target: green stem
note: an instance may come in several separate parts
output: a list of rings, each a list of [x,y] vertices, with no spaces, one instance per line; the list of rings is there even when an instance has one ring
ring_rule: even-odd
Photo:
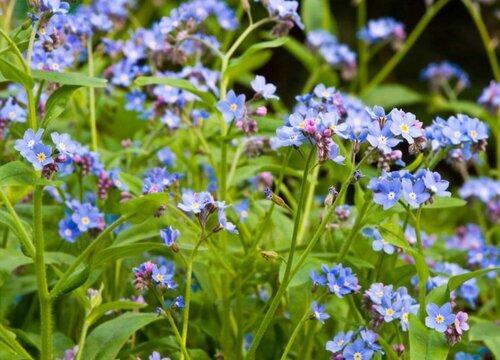
[[[35,248],[30,238],[30,236],[23,225],[17,213],[10,202],[8,198],[2,189],[0,189],[0,197],[7,209],[9,213],[14,221],[14,225],[17,231],[19,240],[26,250],[28,255],[32,258],[36,257],[35,256]]]
[[[372,202],[371,198],[372,194],[370,192],[366,192],[365,199],[363,205],[359,213],[356,218],[355,222],[347,238],[344,242],[339,253],[338,257],[337,262],[342,263],[349,250],[351,245],[355,238],[355,237],[362,225],[362,221],[369,207]]]
[[[31,67],[31,63],[34,44],[34,43],[36,35],[40,22],[40,20],[38,20],[34,22],[32,31],[31,32],[28,45],[27,51],[26,62],[28,66],[29,70]]]
[[[474,4],[469,0],[462,0],[462,1],[470,14],[479,32],[482,41],[485,48],[492,71],[496,81],[499,82],[500,80],[500,70],[497,57],[495,53],[495,45],[489,35],[485,24],[483,20],[480,12],[480,8],[479,4]]]
[[[386,78],[404,57],[418,39],[433,18],[450,0],[439,0],[427,9],[427,10],[407,39],[407,40],[399,51],[395,53],[385,65],[366,86],[361,93],[365,94],[370,90],[376,86]]]
[[[0,324],[0,338],[10,347],[18,354],[22,356],[22,359],[33,359],[31,355],[22,347],[16,339],[16,337],[13,332],[9,331],[6,327]]]
[[[52,331],[52,304],[48,288],[46,273],[44,253],[43,218],[42,217],[42,206],[43,186],[36,186],[34,192],[33,203],[34,231],[34,242],[36,251],[34,260],[35,264],[38,292],[40,305],[41,327],[41,359],[53,360],[52,348],[53,346]]]
[[[417,245],[417,249],[422,259],[425,259],[424,254],[423,241],[422,243],[420,223],[421,212],[422,208],[420,207],[417,211],[416,216],[412,219],[414,219],[414,223]],[[419,315],[422,321],[425,317],[426,299],[426,280],[419,276],[419,300],[420,308]]]
[[[80,335],[78,343],[78,349],[75,360],[80,360],[84,347],[87,334],[90,323],[88,322],[87,318],[85,318]]]
[[[97,152],[97,133],[96,120],[95,97],[95,91],[94,87],[89,87],[89,111],[90,119],[89,117],[91,131],[92,151]],[[88,70],[89,77],[94,77],[93,47],[92,49],[92,36],[87,41]]]
[[[303,241],[304,234],[307,228],[308,222],[309,217],[313,203],[314,196],[320,167],[318,163],[315,167],[313,171],[311,180],[309,186],[307,198],[305,205],[304,215],[303,215],[299,231],[298,238],[298,242],[300,245]]]
[[[303,206],[305,199],[307,177],[312,158],[315,153],[316,148],[313,146],[309,153],[303,173],[300,190],[299,201],[296,212],[295,213],[294,224],[290,249],[282,281],[275,296],[272,301],[270,307],[266,313],[247,354],[247,358],[252,359],[254,358],[257,347],[265,333],[274,314],[288,285],[288,284],[292,270],[293,259],[297,241],[298,230],[303,209]]]
[[[183,313],[182,334],[182,346],[186,347],[188,330],[189,318],[190,305],[191,297],[192,277],[193,265],[194,259],[197,253],[198,249],[205,237],[203,228],[201,233],[200,238],[192,252],[187,262],[186,287],[184,301],[185,299],[185,305]],[[185,357],[182,353],[181,360]]]
[[[110,225],[91,242],[89,246],[78,256],[66,271],[59,279],[54,287],[51,292],[51,297],[54,298],[58,296],[61,288],[69,277],[77,268],[91,253],[97,246],[101,245],[101,240],[109,234],[128,219],[128,216],[122,216]]]
[[[286,345],[282,355],[280,359],[282,360],[286,360],[289,353],[293,345],[295,340],[306,321],[310,318],[311,314],[311,311],[309,307],[308,307],[304,314],[297,324],[293,332]]]

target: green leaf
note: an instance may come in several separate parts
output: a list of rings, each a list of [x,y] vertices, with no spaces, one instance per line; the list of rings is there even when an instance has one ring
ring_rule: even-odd
[[[321,266],[325,261],[320,259],[315,258],[311,258],[306,260],[304,264],[291,280],[290,279],[289,287],[299,286],[306,283],[310,280],[310,274],[312,270],[317,270],[321,268]],[[280,266],[279,275],[280,283],[283,279],[285,270],[287,264],[283,261]],[[296,265],[297,258],[294,259],[294,264],[292,268]]]
[[[129,174],[122,172],[120,172],[118,176],[121,181],[126,185],[130,192],[134,195],[140,195],[142,192],[142,181],[139,177]]]
[[[366,94],[362,96],[362,100],[369,105],[377,105],[388,108],[396,106],[407,105],[419,103],[425,100],[424,97],[415,91],[405,86],[398,84],[384,84],[376,87]]]
[[[120,310],[134,310],[142,308],[146,306],[146,304],[142,304],[134,301],[124,300],[115,301],[99,305],[92,310],[86,320],[89,324],[93,324],[103,316],[111,311]]]
[[[28,74],[11,62],[4,58],[0,57],[0,72],[6,80],[10,80],[18,83],[28,88],[33,88],[34,84],[33,78]]]
[[[64,111],[69,100],[71,96],[80,86],[78,85],[64,85],[51,94],[47,101],[45,111],[45,115],[42,123],[44,128],[54,119],[61,115]]]
[[[215,97],[211,93],[204,91],[199,90],[198,88],[189,81],[184,79],[171,78],[167,77],[143,76],[139,76],[134,82],[137,86],[154,85],[164,85],[172,87],[181,89],[191,93],[199,97],[202,101],[208,105],[213,106],[216,101]]]
[[[319,66],[319,62],[312,52],[305,46],[296,40],[292,38],[288,38],[289,40],[284,44],[284,48],[287,50],[310,71],[315,70]]]
[[[285,44],[289,39],[285,37],[281,37],[273,40],[261,42],[253,45],[248,48],[241,56],[232,60],[231,61],[228,67],[228,71],[229,70],[236,67],[242,63],[251,60],[251,56],[255,53],[261,50],[265,50],[266,49],[279,47]]]
[[[495,359],[500,359],[500,326],[493,322],[474,317],[472,319],[473,323],[470,328],[468,335],[470,341],[483,341],[493,354]]]
[[[136,243],[109,247],[99,252],[94,258],[95,263],[97,266],[104,265],[112,263],[117,260],[128,257],[135,257],[144,253],[145,252],[153,250],[166,250],[168,249],[165,244],[159,242],[157,243],[147,242],[149,243]]]
[[[453,276],[448,280],[448,291],[450,292],[454,290],[460,286],[465,282],[473,278],[475,278],[486,274],[492,271],[499,271],[500,267],[494,267],[492,268],[482,269]]]
[[[58,293],[53,294],[54,298],[60,295],[69,293],[73,291],[81,286],[86,282],[90,275],[90,266],[87,265],[80,270],[70,275],[68,279],[64,283],[61,287]]]
[[[120,350],[132,334],[151,323],[160,319],[157,314],[151,313],[127,313],[104,323],[95,328],[89,335],[83,348],[82,359],[89,360],[101,360],[116,359]]]
[[[38,80],[43,80],[56,83],[63,85],[81,86],[88,87],[94,87],[98,88],[102,87],[106,87],[107,81],[106,79],[91,77],[79,73],[63,72],[52,72],[37,70],[32,70],[32,77]]]
[[[426,328],[415,315],[411,314],[409,321],[410,358],[410,359],[427,360],[446,360],[449,350],[449,346],[445,340],[444,335],[434,330]]]
[[[319,29],[327,30],[327,31],[331,30],[332,24],[332,20],[330,8],[329,4],[329,0],[302,0],[301,5],[301,18],[304,24],[306,31],[308,32]]]
[[[466,205],[466,201],[462,199],[453,197],[436,197],[433,201],[432,203],[424,205],[422,208],[423,210],[428,209],[440,209],[449,208],[460,207]]]
[[[169,201],[169,195],[166,193],[155,193],[151,194],[143,195],[132,199],[120,204],[121,214],[129,217],[128,221],[134,223],[139,223],[149,218],[153,217],[155,213],[162,205],[166,205]]]
[[[15,162],[10,162],[4,165],[0,166],[0,186],[17,186],[32,185],[36,179],[36,175],[33,169],[27,165],[20,161],[13,161]]]

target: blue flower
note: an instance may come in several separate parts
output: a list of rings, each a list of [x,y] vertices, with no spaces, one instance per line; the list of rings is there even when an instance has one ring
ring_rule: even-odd
[[[160,231],[160,235],[165,244],[169,247],[171,247],[176,241],[180,234],[180,231],[169,226],[168,228],[162,229]]]
[[[338,264],[331,269],[324,265],[322,266],[323,271],[326,275],[326,279],[327,281],[326,285],[328,288],[329,292],[334,294],[340,298],[348,294],[356,292],[360,289],[360,285],[358,283],[358,279],[354,273],[353,275],[352,269],[348,267],[343,268],[342,264]]]
[[[69,8],[69,3],[63,1],[57,0],[41,0],[41,10],[44,11],[49,11],[53,13],[54,14],[65,14],[68,12]]]
[[[419,179],[414,183],[409,179],[403,178],[402,183],[403,195],[407,203],[413,208],[418,208],[422,204],[426,202],[430,197],[429,193],[426,192],[424,181]]]
[[[391,123],[387,122],[381,129],[379,122],[372,122],[368,128],[368,132],[367,139],[370,144],[381,151],[385,154],[388,154],[392,152],[392,148],[401,142],[401,140],[394,138],[391,129]]]
[[[343,357],[347,360],[367,360],[372,358],[374,351],[366,346],[364,341],[362,339],[358,339],[347,346],[343,351]]]
[[[227,216],[225,210],[228,206],[223,202],[217,201],[215,203],[218,209],[218,217],[219,225],[224,229],[231,233],[238,234],[238,232],[235,225],[227,220]]]
[[[155,265],[153,266],[151,278],[157,284],[161,286],[163,286],[169,289],[173,289],[177,286],[173,280],[173,273],[169,271],[169,269],[164,265],[158,267]]]
[[[370,44],[374,44],[379,42],[388,41],[403,41],[406,37],[406,35],[403,24],[390,17],[384,17],[377,19],[368,21],[367,25],[358,32],[358,37],[363,40]]]
[[[125,99],[126,100],[125,109],[132,111],[140,112],[144,110],[144,104],[146,100],[146,94],[139,90],[134,90],[126,94]]]
[[[406,113],[401,110],[393,109],[390,114],[392,121],[390,129],[394,135],[401,136],[410,144],[414,144],[414,138],[417,138],[423,135],[422,134],[421,123],[417,122],[415,115],[410,113]]]
[[[276,132],[277,137],[275,138],[274,147],[281,147],[292,146],[299,147],[306,139],[304,135],[299,131],[290,126],[282,126],[277,129]]]
[[[58,151],[62,154],[64,154],[68,155],[74,153],[76,150],[76,146],[69,134],[65,133],[61,134],[54,132],[51,134],[51,138]]]
[[[234,91],[230,90],[225,98],[217,103],[217,108],[223,115],[225,121],[230,123],[233,119],[237,120],[241,120],[245,115],[246,111],[245,102],[245,95],[236,95]]]
[[[386,210],[396,204],[401,196],[401,181],[398,179],[388,180],[390,179],[372,179],[368,187],[374,191],[374,202],[380,205],[382,205],[384,210]]]
[[[169,166],[171,167],[175,165],[176,156],[174,152],[167,147],[165,147],[157,152],[157,157],[165,166]]]
[[[336,334],[334,338],[326,343],[326,350],[331,352],[334,354],[341,352],[351,340],[353,336],[353,333],[354,332],[350,331],[346,333],[340,332]]]
[[[395,247],[391,244],[384,240],[378,229],[370,227],[366,227],[368,228],[364,228],[362,232],[365,236],[373,239],[372,246],[373,250],[378,252],[382,250],[389,255],[394,253],[395,249]]]
[[[245,199],[240,202],[234,205],[234,208],[241,222],[245,221],[248,217],[249,213],[248,214],[249,206],[249,200],[247,199]]]
[[[92,228],[96,228],[99,226],[102,216],[99,211],[96,207],[89,203],[84,203],[82,204],[74,204],[73,209],[73,213],[71,217],[72,221],[77,225],[78,229],[82,232],[86,231]]]
[[[369,329],[362,329],[359,334],[361,338],[365,343],[366,346],[370,349],[374,351],[379,352],[382,350],[381,346],[377,343],[378,339],[378,334],[373,331]]]
[[[323,324],[330,316],[329,314],[325,312],[325,308],[323,305],[319,305],[316,301],[313,301],[311,308],[313,312],[314,317]]]
[[[442,307],[440,307],[433,303],[427,304],[426,311],[428,316],[425,319],[425,325],[430,328],[442,333],[444,333],[448,326],[454,323],[455,319],[455,315],[453,314],[451,304],[446,302]]]
[[[343,164],[345,157],[341,155],[340,154],[340,149],[338,145],[334,142],[332,141],[330,142],[329,151],[329,158],[333,161],[338,164]]]
[[[17,102],[14,102],[14,98],[10,97],[7,100],[0,109],[0,119],[7,120],[13,122],[18,122],[22,123],[26,122],[27,115],[27,111],[20,106]]]
[[[440,174],[436,172],[426,171],[425,175],[423,179],[426,188],[434,195],[446,197],[451,195],[451,193],[445,190],[449,187],[449,182],[445,180],[441,180]]]
[[[36,133],[31,129],[27,129],[24,134],[22,139],[16,140],[14,148],[21,153],[22,156],[26,157],[28,153],[32,152],[35,145],[41,143],[41,139],[43,134],[44,129],[39,129]]]
[[[198,214],[204,210],[206,206],[210,204],[214,204],[214,200],[211,194],[207,192],[195,193],[191,191],[187,191],[182,194],[182,202],[177,205],[182,210],[186,212],[191,212],[195,214]]]
[[[266,80],[264,76],[257,75],[253,81],[251,81],[251,85],[253,90],[258,94],[262,96],[264,99],[268,100],[275,99],[279,99],[279,97],[275,95],[274,95],[276,90],[276,86],[270,83],[266,83]]]
[[[266,5],[270,15],[276,17],[280,20],[291,20],[296,23],[299,28],[303,29],[304,27],[301,21],[300,17],[297,12],[298,6],[299,5],[297,1],[279,0],[269,0]]]
[[[59,235],[65,240],[71,243],[74,243],[81,233],[77,225],[70,217],[67,218],[63,219],[59,222]]]
[[[37,143],[33,148],[32,151],[27,153],[25,157],[32,164],[34,168],[38,170],[42,170],[45,165],[51,164],[54,162],[52,158],[52,148],[41,143]]]

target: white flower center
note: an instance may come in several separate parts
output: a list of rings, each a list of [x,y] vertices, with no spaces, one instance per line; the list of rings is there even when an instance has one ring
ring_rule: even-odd
[[[408,195],[411,200],[415,200],[417,196],[416,193],[412,192],[410,193],[408,194],[410,195]]]
[[[81,219],[82,224],[87,225],[91,222],[90,221],[89,217],[86,216]]]
[[[10,120],[14,120],[16,116],[17,115],[15,111],[11,111],[8,113],[8,117]]]
[[[459,131],[455,131],[453,134],[454,138],[459,139],[461,137],[461,133]]]
[[[34,140],[30,140],[27,142],[27,146],[30,148],[31,148],[35,145],[35,141]]]
[[[387,142],[387,138],[385,136],[381,135],[380,135],[378,139],[378,140],[380,144],[384,144],[384,146]]]
[[[391,192],[388,193],[387,197],[389,200],[393,200],[395,197],[395,193],[391,191]]]

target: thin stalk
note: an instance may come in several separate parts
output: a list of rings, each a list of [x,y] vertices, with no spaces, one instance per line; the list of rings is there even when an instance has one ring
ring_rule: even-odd
[[[312,147],[309,153],[303,173],[300,190],[299,201],[295,215],[294,224],[290,248],[285,270],[281,284],[275,296],[272,301],[270,306],[258,330],[250,348],[247,354],[247,359],[254,359],[257,347],[269,325],[271,319],[279,304],[288,284],[292,270],[292,266],[294,254],[296,247],[299,224],[301,219],[302,211],[305,198],[305,191],[308,173],[312,158],[315,153],[315,147]]]
[[[462,1],[470,14],[477,28],[486,51],[491,68],[496,81],[499,82],[500,80],[500,70],[497,57],[495,53],[495,45],[489,35],[485,24],[481,16],[479,4],[474,4],[469,0],[462,0]]]
[[[183,314],[182,331],[181,336],[182,346],[186,347],[188,330],[189,318],[191,295],[193,263],[199,247],[204,239],[205,237],[203,228],[201,233],[200,238],[187,261],[186,289],[184,298],[185,304]],[[181,353],[181,360],[184,359],[184,355]]]
[[[181,336],[176,325],[174,320],[169,310],[163,312],[163,316],[167,319],[171,326],[175,336],[180,345],[181,351],[181,352],[184,356],[186,359],[190,360],[190,357],[185,346],[183,345]]]
[[[418,252],[423,259],[425,259],[424,254],[423,242],[421,236],[420,220],[421,216],[421,212],[422,208],[420,207],[417,211],[416,215],[414,218],[414,223],[415,231],[416,235],[417,247]],[[425,317],[426,299],[426,279],[419,277],[419,300],[420,308],[419,315],[422,321]]]
[[[358,231],[362,225],[362,221],[369,207],[372,202],[371,197],[371,193],[367,192],[364,202],[359,214],[357,216],[354,224],[347,238],[344,242],[339,253],[337,261],[340,263],[342,262],[347,254]]]
[[[308,193],[307,198],[305,205],[305,209],[304,214],[299,231],[298,238],[298,242],[300,245],[303,241],[304,235],[307,228],[309,215],[310,215],[311,209],[314,202],[314,196],[320,167],[319,164],[314,168],[312,175],[311,181],[309,185]]]
[[[420,20],[413,31],[411,32],[406,41],[400,50],[394,54],[391,58],[385,65],[366,86],[360,94],[365,94],[384,80],[400,62],[419,38],[427,26],[434,17],[450,0],[439,0],[428,8],[424,15]]]
[[[25,248],[28,254],[33,259],[35,255],[35,248],[31,240],[30,236],[23,225],[17,213],[10,202],[10,201],[2,189],[0,189],[0,198],[3,202],[12,218],[14,221],[14,225],[18,233],[19,240]]]
[[[97,150],[97,133],[96,120],[95,97],[95,91],[94,87],[89,87],[89,113],[90,117],[89,118],[91,131],[92,149],[95,153]],[[93,47],[92,49],[92,36],[87,41],[88,70],[89,77],[94,77]]]
[[[51,292],[51,297],[56,297],[59,291],[69,277],[77,268],[90,254],[95,248],[101,244],[101,240],[104,238],[129,218],[128,216],[122,216],[110,225],[92,241],[88,247],[78,256],[66,271],[59,279],[54,287]]]
[[[85,319],[83,324],[78,343],[78,349],[75,360],[80,360],[81,356],[82,355],[88,330],[90,323]]]
[[[308,307],[304,314],[297,324],[293,332],[286,345],[282,355],[280,359],[282,360],[286,360],[289,353],[293,345],[295,340],[306,321],[311,317],[311,311],[309,307]]]
[[[52,331],[52,305],[48,287],[45,264],[44,251],[43,218],[42,220],[42,206],[43,186],[36,186],[34,191],[33,204],[34,230],[34,242],[36,251],[34,260],[35,264],[39,301],[40,305],[41,327],[41,359],[52,360],[53,356],[52,351],[53,344]]]
[[[34,44],[34,43],[40,22],[40,20],[38,20],[34,22],[32,31],[31,32],[28,44],[27,52],[26,61],[28,68],[31,68],[31,63]]]

